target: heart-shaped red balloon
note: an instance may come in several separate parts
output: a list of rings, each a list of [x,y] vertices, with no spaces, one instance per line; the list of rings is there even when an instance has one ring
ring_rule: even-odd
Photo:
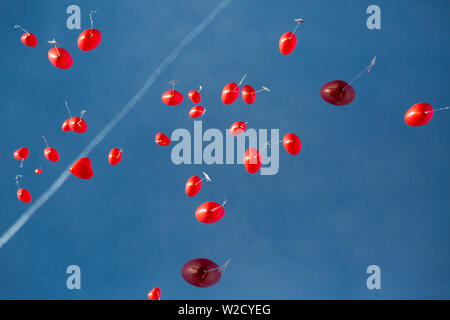
[[[197,176],[191,176],[187,181],[185,185],[185,192],[189,197],[193,197],[194,196],[200,191],[202,187],[202,183],[201,179]]]
[[[165,92],[164,92],[161,98],[162,102],[168,105],[177,105],[182,103],[183,101],[183,95],[179,92],[176,90],[169,90]]]
[[[73,65],[73,61],[71,56],[69,52],[62,48],[56,47],[54,47],[50,49],[48,53],[48,57],[50,61],[55,67],[63,69],[68,69]]]
[[[331,104],[336,105],[347,105],[353,102],[355,98],[356,94],[352,86],[350,86],[347,82],[340,80],[335,80],[327,83],[322,87],[320,92],[322,99]]]
[[[201,99],[201,95],[199,91],[195,90],[191,90],[193,91],[189,91],[188,96],[191,100],[192,102],[196,104],[200,103]]]
[[[59,156],[58,151],[54,148],[48,147],[44,149],[44,156],[50,161],[54,162],[58,162],[59,160]]]
[[[433,108],[430,104],[426,103],[418,103],[414,105],[405,113],[404,120],[408,125],[413,126],[422,126],[428,123],[431,119],[433,115]]]
[[[205,113],[205,109],[201,106],[195,106],[191,108],[189,112],[189,116],[192,118],[196,118],[200,117]]]
[[[239,96],[240,91],[239,87],[236,83],[232,82],[230,83],[229,83],[223,88],[221,97],[222,101],[224,104],[229,105],[236,101],[236,100]]]
[[[241,93],[242,97],[242,98],[246,104],[253,104],[256,98],[256,92],[253,87],[252,87],[249,85],[245,85],[242,89]]]
[[[283,141],[283,145],[286,151],[292,155],[296,155],[300,152],[301,148],[301,143],[300,139],[293,133],[289,133],[284,136]]]
[[[284,55],[288,55],[295,49],[297,42],[297,40],[296,35],[291,32],[285,32],[281,37],[279,41],[279,46],[280,52]]]
[[[17,194],[18,199],[23,202],[27,203],[31,202],[32,198],[31,194],[30,193],[27,189],[21,188],[22,189],[18,189]]]
[[[114,149],[111,149],[109,154],[108,156],[108,160],[110,164],[114,166],[121,162],[122,156],[122,152],[121,150],[117,148],[112,148]]]
[[[69,125],[69,119],[66,119],[63,123],[61,128],[63,128],[61,129],[65,132],[72,130],[71,129]]]
[[[257,149],[253,148],[249,148],[245,153],[244,158],[244,163],[246,170],[250,173],[255,173],[260,169],[262,162],[262,158],[260,153]]]
[[[31,33],[27,32],[22,35],[21,38],[22,43],[30,47],[36,47],[38,43],[38,41],[35,35]]]
[[[160,288],[156,287],[154,287],[148,294],[148,298],[151,300],[160,300],[161,292]]]
[[[101,41],[102,37],[100,32],[96,29],[87,29],[82,32],[79,37],[77,43],[80,50],[85,51],[89,51],[94,49],[98,46]]]
[[[29,149],[25,147],[24,147],[15,151],[13,155],[16,160],[23,161],[28,157],[29,153]]]
[[[94,174],[94,172],[91,166],[91,161],[88,157],[83,157],[78,160],[70,167],[69,171],[74,175],[82,179],[83,179],[87,180],[92,178]]]
[[[233,123],[231,127],[230,128],[230,134],[235,135],[239,135],[243,133],[246,129],[246,123],[242,121],[238,121],[234,123]]]
[[[160,133],[157,133],[155,137],[155,141],[158,145],[162,146],[166,146],[170,145],[171,142],[170,138],[163,133],[159,132]]]
[[[195,214],[196,219],[201,222],[206,223],[214,223],[218,221],[224,217],[225,211],[223,205],[220,204],[215,202],[205,202],[196,209]]]
[[[87,131],[87,125],[85,121],[80,117],[73,117],[69,119],[69,126],[72,131],[79,133],[83,133]]]

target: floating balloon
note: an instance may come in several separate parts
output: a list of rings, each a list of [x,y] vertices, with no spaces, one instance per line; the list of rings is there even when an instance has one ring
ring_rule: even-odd
[[[148,299],[153,300],[160,300],[161,292],[160,288],[156,287],[154,287],[148,294]]]
[[[280,52],[284,55],[288,55],[293,52],[295,48],[297,43],[297,39],[294,33],[290,32],[285,32],[281,37],[279,41],[279,46]]]
[[[36,47],[38,43],[38,41],[35,35],[29,32],[23,28],[19,25],[15,25],[14,28],[18,28],[25,32],[21,37],[21,42],[25,45],[29,46],[30,47]]]
[[[29,154],[29,149],[25,147],[24,147],[15,151],[13,155],[16,160],[22,161],[26,160]]]
[[[199,89],[200,90],[193,90],[188,92],[188,96],[192,102],[196,104],[200,103],[201,99],[201,95],[200,92],[202,88],[201,85]]]
[[[201,190],[202,186],[202,181],[205,180],[209,182],[211,182],[211,180],[209,176],[204,172],[203,171],[204,178],[201,179],[197,176],[193,176],[188,179],[185,185],[185,193],[190,197],[192,197],[196,195]]]
[[[331,104],[336,105],[347,105],[351,103],[355,98],[356,94],[352,86],[346,82],[341,80],[335,80],[327,83],[322,87],[320,92],[322,99]]]
[[[30,193],[27,189],[21,188],[19,190],[18,188],[17,195],[18,199],[23,202],[28,203],[32,201],[32,197]]]
[[[69,119],[68,123],[71,130],[78,133],[83,133],[87,131],[87,125],[84,119],[81,117],[76,116]]]
[[[253,148],[249,148],[245,153],[244,158],[244,163],[246,170],[250,173],[256,173],[260,168],[262,163],[262,159],[260,153],[257,149]]]
[[[71,56],[70,53],[63,48],[58,47],[57,48],[56,43],[54,40],[50,41],[48,42],[54,44],[55,44],[55,47],[51,48],[48,52],[48,57],[51,63],[56,67],[62,69],[68,69],[73,66],[73,61]]]
[[[94,49],[100,44],[102,37],[101,32],[96,29],[88,29],[86,30],[85,30],[79,35],[78,40],[78,46],[80,50],[85,51],[89,51]]]
[[[58,162],[59,160],[59,156],[58,152],[55,148],[49,147],[48,147],[44,149],[44,156],[50,161],[54,162]]]
[[[71,166],[69,170],[71,173],[79,178],[87,180],[92,178],[94,174],[94,172],[92,169],[91,165],[91,161],[88,157],[83,157],[78,160]]]
[[[214,202],[205,202],[196,209],[195,214],[197,220],[203,223],[214,223],[218,221],[223,218],[225,212],[224,207],[224,206],[218,203]]]
[[[291,154],[293,155],[297,155],[300,152],[301,148],[301,141],[295,134],[289,133],[285,135],[283,139],[283,145],[286,151]]]
[[[162,146],[166,146],[170,145],[171,141],[169,137],[168,137],[164,134],[160,132],[158,133],[157,133],[155,137],[155,141],[158,145]]]
[[[201,106],[195,106],[191,108],[189,112],[189,116],[192,118],[196,118],[200,117],[205,113],[205,109]]]
[[[222,93],[221,99],[224,104],[229,105],[235,102],[239,95],[240,90],[238,85],[236,83],[232,82],[230,83],[229,83],[223,88]]]
[[[249,85],[245,85],[242,89],[241,93],[242,97],[242,98],[246,104],[253,104],[256,98],[256,92],[254,88]]]
[[[161,98],[163,103],[167,104],[172,106],[181,104],[183,100],[183,97],[181,93],[175,90],[169,90],[165,92],[164,92]]]
[[[246,131],[246,122],[240,121],[236,121],[238,122],[233,123],[231,127],[230,128],[230,133],[233,135],[239,135]]]
[[[69,124],[69,119],[66,119],[63,123],[61,128],[62,128],[63,131],[66,132],[71,130]]]
[[[183,279],[190,284],[194,286],[201,287],[209,287],[216,284],[221,278],[222,273],[223,269],[214,262],[208,259],[204,258],[198,258],[189,261],[183,265],[181,272]]]
[[[39,175],[42,174],[42,169],[38,168],[36,170],[35,168],[35,173]]]
[[[108,156],[108,160],[111,165],[116,165],[121,162],[122,156],[122,150],[117,148],[112,148],[114,149],[111,149]]]
[[[433,108],[430,104],[426,103],[418,103],[407,109],[409,110],[405,113],[404,120],[408,125],[413,126],[422,126],[426,124],[432,119],[434,111]]]

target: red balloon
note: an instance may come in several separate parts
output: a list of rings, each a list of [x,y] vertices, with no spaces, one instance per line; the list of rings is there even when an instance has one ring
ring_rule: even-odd
[[[233,123],[231,127],[230,128],[230,133],[233,135],[239,135],[246,131],[246,123],[242,121],[238,121],[234,123]]]
[[[78,133],[83,133],[87,131],[87,125],[84,119],[80,117],[76,116],[69,119],[68,123],[71,130]]]
[[[181,272],[183,279],[187,282],[194,286],[201,287],[209,287],[216,284],[220,280],[222,273],[216,263],[208,259],[204,258],[198,258],[189,261],[183,265]]]
[[[205,109],[201,106],[195,106],[191,108],[189,112],[189,116],[192,118],[196,118],[200,117],[205,113]]]
[[[65,132],[69,131],[71,130],[69,124],[69,119],[67,119],[63,122],[62,126],[62,130]]]
[[[296,35],[291,32],[285,32],[281,37],[279,41],[279,46],[280,52],[284,55],[289,55],[295,49],[297,42],[297,40]]]
[[[344,81],[340,80],[335,80],[327,83],[322,87],[320,92],[322,99],[331,104],[336,105],[347,105],[351,103],[355,98],[356,94],[352,86],[348,85],[348,83]]]
[[[15,151],[13,155],[16,160],[22,161],[26,160],[29,154],[29,149],[25,147],[24,147]]]
[[[121,162],[122,157],[122,153],[120,149],[116,148],[112,148],[114,149],[111,149],[108,156],[108,160],[111,165],[116,165]]]
[[[35,168],[35,173],[39,175],[42,174],[42,169],[38,168],[36,170]]]
[[[168,137],[164,134],[160,132],[158,133],[157,133],[155,137],[155,141],[158,145],[162,146],[166,146],[170,145],[171,141],[169,137]]]
[[[83,157],[78,160],[70,167],[69,171],[74,175],[82,179],[83,179],[87,180],[92,178],[94,174],[94,172],[91,167],[91,161],[88,157]]]
[[[54,47],[50,49],[48,53],[48,57],[50,61],[55,67],[63,69],[68,69],[73,65],[73,61],[71,56],[69,52],[62,48],[56,47]]]
[[[249,148],[245,153],[244,158],[244,163],[246,170],[250,173],[255,173],[260,169],[262,162],[262,158],[259,151],[257,149],[253,148]]]
[[[251,85],[246,85],[242,88],[242,92],[241,94],[243,99],[246,104],[253,104],[256,98],[256,92],[253,87],[249,86]]]
[[[286,151],[291,154],[293,155],[297,155],[300,152],[301,148],[301,141],[295,134],[289,133],[285,135],[283,139],[283,145]]]
[[[202,183],[201,179],[197,176],[191,176],[187,181],[185,185],[185,192],[189,197],[193,197],[194,196],[200,191],[202,187]]]
[[[89,51],[94,49],[100,44],[102,37],[100,32],[96,29],[89,29],[85,30],[79,35],[78,40],[78,47],[83,51]]]
[[[165,92],[164,92],[161,98],[163,103],[167,104],[168,105],[177,105],[182,103],[183,99],[183,95],[179,92],[175,90],[169,90]]]
[[[233,83],[228,83],[223,89],[221,98],[224,104],[229,105],[236,101],[239,95],[240,90],[238,85],[237,84],[232,82]]]
[[[160,288],[156,287],[154,287],[148,294],[148,299],[153,300],[160,300],[161,292]]]
[[[201,99],[201,97],[200,92],[196,90],[191,90],[193,91],[189,91],[188,96],[192,102],[196,104],[200,103]]]
[[[408,111],[405,113],[404,120],[408,125],[413,126],[422,126],[426,124],[432,119],[433,115],[433,108],[430,104],[426,103],[418,103],[409,108]]]
[[[23,188],[19,188],[17,192],[17,196],[20,201],[27,203],[31,202],[32,198],[32,197],[29,191]]]
[[[197,220],[204,223],[214,223],[218,221],[223,218],[225,212],[224,208],[221,204],[214,202],[205,202],[196,209],[195,214]]]
[[[28,33],[24,33],[21,37],[21,42],[26,45],[30,47],[36,47],[38,43],[38,41],[35,35],[31,33],[27,32]]]
[[[59,156],[58,151],[54,148],[48,147],[44,149],[44,156],[50,161],[54,162],[58,162],[59,160]]]

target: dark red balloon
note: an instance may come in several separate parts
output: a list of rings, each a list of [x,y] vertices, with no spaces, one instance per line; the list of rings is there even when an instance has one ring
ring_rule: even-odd
[[[54,47],[50,49],[48,53],[48,57],[50,61],[55,67],[63,69],[68,69],[73,65],[73,61],[71,56],[69,52],[62,48],[56,47]]]
[[[279,41],[279,46],[280,52],[284,55],[289,55],[295,49],[297,42],[297,40],[296,35],[291,32],[285,32],[281,37]]]
[[[192,102],[196,104],[200,103],[201,99],[201,95],[199,91],[195,90],[191,90],[193,91],[189,91],[188,96]]]
[[[100,32],[96,29],[89,29],[85,30],[79,35],[78,40],[78,47],[83,51],[89,51],[94,49],[100,44],[102,37]]]
[[[161,292],[160,288],[156,287],[154,287],[148,294],[148,299],[153,300],[160,300]]]
[[[262,158],[259,151],[257,149],[253,148],[249,148],[245,153],[244,158],[244,163],[246,170],[250,173],[255,173],[260,169],[262,162]]]
[[[88,157],[83,157],[78,160],[71,166],[69,170],[71,173],[79,178],[87,180],[92,178],[94,174],[94,172],[91,166],[91,161]]]
[[[198,258],[189,261],[183,265],[181,272],[183,279],[190,284],[194,286],[201,287],[209,287],[216,284],[221,278],[222,273],[216,263],[208,259],[204,258]]]
[[[87,131],[87,125],[84,119],[80,117],[76,116],[78,117],[73,117],[69,119],[68,123],[71,130],[78,133],[83,133]]]
[[[59,160],[59,155],[58,151],[54,148],[50,147],[48,147],[44,149],[44,156],[50,161],[54,162],[58,162]]]
[[[222,219],[225,213],[224,207],[220,204],[215,202],[205,202],[196,209],[195,214],[197,220],[204,223],[214,223]]]
[[[195,106],[191,108],[189,112],[189,116],[192,118],[196,118],[200,117],[205,113],[205,109],[201,106]]]
[[[122,157],[122,153],[120,149],[116,148],[112,148],[114,149],[111,149],[108,156],[108,160],[111,165],[116,165],[121,162]]]
[[[285,135],[283,139],[283,145],[286,151],[291,154],[293,155],[297,155],[300,152],[301,148],[301,141],[295,134],[289,133]]]
[[[161,98],[162,102],[168,105],[172,105],[170,106],[181,104],[183,100],[183,95],[179,92],[175,90],[169,90],[165,92],[164,92]]]
[[[27,203],[31,202],[32,198],[32,197],[29,191],[23,188],[19,188],[17,192],[17,196],[20,201]]]
[[[234,123],[233,123],[231,127],[230,128],[230,133],[233,135],[239,135],[246,131],[246,123],[242,121],[238,121]]]
[[[224,104],[229,105],[236,101],[239,95],[240,90],[238,85],[237,84],[232,82],[233,83],[229,83],[223,88],[221,98]]]
[[[192,197],[196,195],[200,191],[202,187],[202,183],[201,179],[197,176],[191,176],[187,181],[185,185],[185,193],[190,197]]]
[[[69,119],[66,119],[63,123],[61,128],[63,128],[61,129],[65,132],[72,130],[71,129],[69,125]]]
[[[38,168],[36,170],[35,168],[35,173],[39,175],[42,174],[42,169]]]
[[[28,33],[24,33],[21,37],[21,42],[26,45],[30,47],[36,47],[38,43],[38,41],[35,35],[31,33],[27,32]]]
[[[355,98],[356,94],[352,86],[349,86],[347,82],[340,80],[335,80],[327,83],[322,87],[320,92],[322,99],[331,104],[336,105],[347,105],[351,103]]]
[[[433,115],[433,108],[430,104],[426,103],[418,103],[409,108],[408,111],[405,113],[404,120],[408,125],[413,126],[422,126],[426,124],[432,119]]]
[[[29,154],[29,149],[25,147],[24,147],[15,151],[13,155],[16,160],[22,161],[26,160]]]
[[[256,98],[256,92],[253,87],[252,87],[249,85],[245,85],[242,89],[241,94],[243,99],[246,104],[253,104]]]
[[[155,141],[158,145],[162,146],[166,146],[170,145],[171,141],[169,137],[168,137],[164,134],[160,132],[158,133],[157,133],[155,137]]]

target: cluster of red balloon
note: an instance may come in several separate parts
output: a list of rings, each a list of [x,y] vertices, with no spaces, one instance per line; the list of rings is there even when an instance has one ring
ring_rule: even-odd
[[[201,100],[201,96],[200,91],[202,90],[202,86],[200,86],[198,90],[192,90],[188,92],[188,96],[191,101],[196,105],[191,108],[189,112],[189,116],[192,118],[198,118],[202,116],[203,116],[206,111],[206,109],[202,106],[196,104],[199,104]]]

